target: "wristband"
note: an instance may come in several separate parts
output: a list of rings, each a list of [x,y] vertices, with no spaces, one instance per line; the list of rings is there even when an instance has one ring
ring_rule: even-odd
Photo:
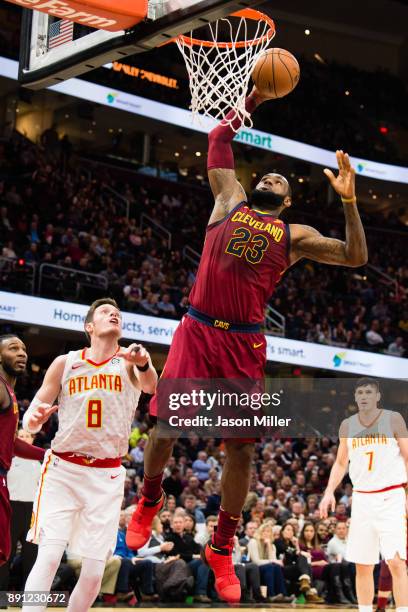
[[[150,365],[148,360],[144,366],[140,366],[136,365],[137,369],[141,372],[145,372],[149,369]]]
[[[35,396],[23,416],[23,420],[22,422],[24,430],[32,434],[36,434],[42,429],[42,425],[32,428],[29,425],[29,420],[32,414],[40,404],[44,403],[36,396]]]
[[[356,196],[355,196],[351,198],[345,198],[341,197],[341,199],[342,203],[347,204],[351,204],[351,203],[355,204],[356,202]]]

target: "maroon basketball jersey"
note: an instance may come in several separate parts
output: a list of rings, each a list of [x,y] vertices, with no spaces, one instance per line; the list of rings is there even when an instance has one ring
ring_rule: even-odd
[[[281,220],[270,214],[250,208],[244,201],[231,211],[226,218],[207,227],[205,242],[196,280],[190,294],[190,303],[197,310],[215,318],[237,323],[261,323],[264,319],[265,307],[283,273],[289,264],[290,235],[288,226]]]
[[[5,379],[0,376],[0,383],[5,385],[10,397],[10,404],[8,409],[0,409],[0,467],[7,470],[10,468],[13,455],[14,443],[16,432],[18,427],[19,413],[16,397],[12,388]]]

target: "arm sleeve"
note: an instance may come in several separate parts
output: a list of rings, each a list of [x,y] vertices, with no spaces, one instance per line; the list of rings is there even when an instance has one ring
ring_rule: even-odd
[[[30,433],[35,434],[39,432],[42,428],[42,426],[35,428],[29,428],[29,420],[32,414],[36,409],[42,402],[35,396],[24,414],[22,423],[24,430]]]
[[[209,133],[209,142],[207,168],[208,170],[217,168],[230,169],[235,169],[234,158],[231,143],[236,135],[236,131],[241,127],[242,123],[241,119],[237,116],[232,123],[234,129],[229,125],[224,125],[222,121]],[[258,103],[255,96],[252,94],[246,98],[245,107],[248,112],[252,113],[255,109]],[[232,110],[226,115],[225,119],[232,119],[237,111]]]
[[[14,444],[14,454],[19,457],[26,459],[30,459],[34,460],[43,461],[45,450],[41,448],[32,445],[25,442],[19,438],[16,438]]]
[[[161,553],[160,546],[160,545],[149,547],[149,545],[145,545],[145,546],[137,550],[137,556],[142,558],[147,557],[158,555]]]

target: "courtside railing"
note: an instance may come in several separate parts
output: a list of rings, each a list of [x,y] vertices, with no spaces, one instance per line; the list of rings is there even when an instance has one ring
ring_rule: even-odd
[[[171,232],[162,225],[145,213],[142,213],[140,219],[140,227],[142,231],[145,228],[150,228],[153,234],[157,235],[162,241],[163,239],[167,242],[167,247],[170,251],[172,242],[172,236]]]
[[[125,215],[128,220],[130,216],[130,201],[110,186],[108,185],[102,185],[102,195],[104,196],[111,197],[120,208],[122,208]]]
[[[189,246],[187,244],[183,249],[182,254],[183,260],[186,260],[193,264],[194,266],[198,267],[200,262],[201,256],[199,253]]]
[[[286,320],[284,316],[278,311],[272,307],[273,306],[268,305],[266,310],[265,317],[265,334],[278,336],[285,337]]]
[[[92,273],[54,264],[41,264],[39,268],[38,279],[38,295],[49,297],[54,297],[63,295],[64,299],[71,298],[77,300],[81,298],[86,300],[95,299],[106,294],[108,287],[108,280],[104,275]]]

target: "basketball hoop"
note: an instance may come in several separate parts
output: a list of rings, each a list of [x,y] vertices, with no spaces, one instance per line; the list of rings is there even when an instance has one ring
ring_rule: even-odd
[[[191,100],[191,109],[194,117],[198,117],[199,113],[212,117],[232,126],[232,123],[238,116],[243,126],[252,127],[251,115],[245,110],[245,99],[252,71],[260,54],[265,50],[275,35],[275,25],[270,17],[256,10],[247,8],[233,13],[229,16],[206,26],[209,30],[210,36],[205,40],[186,35],[180,35],[174,39],[184,58],[190,82]],[[225,121],[225,115],[231,110],[235,110],[234,117]]]

